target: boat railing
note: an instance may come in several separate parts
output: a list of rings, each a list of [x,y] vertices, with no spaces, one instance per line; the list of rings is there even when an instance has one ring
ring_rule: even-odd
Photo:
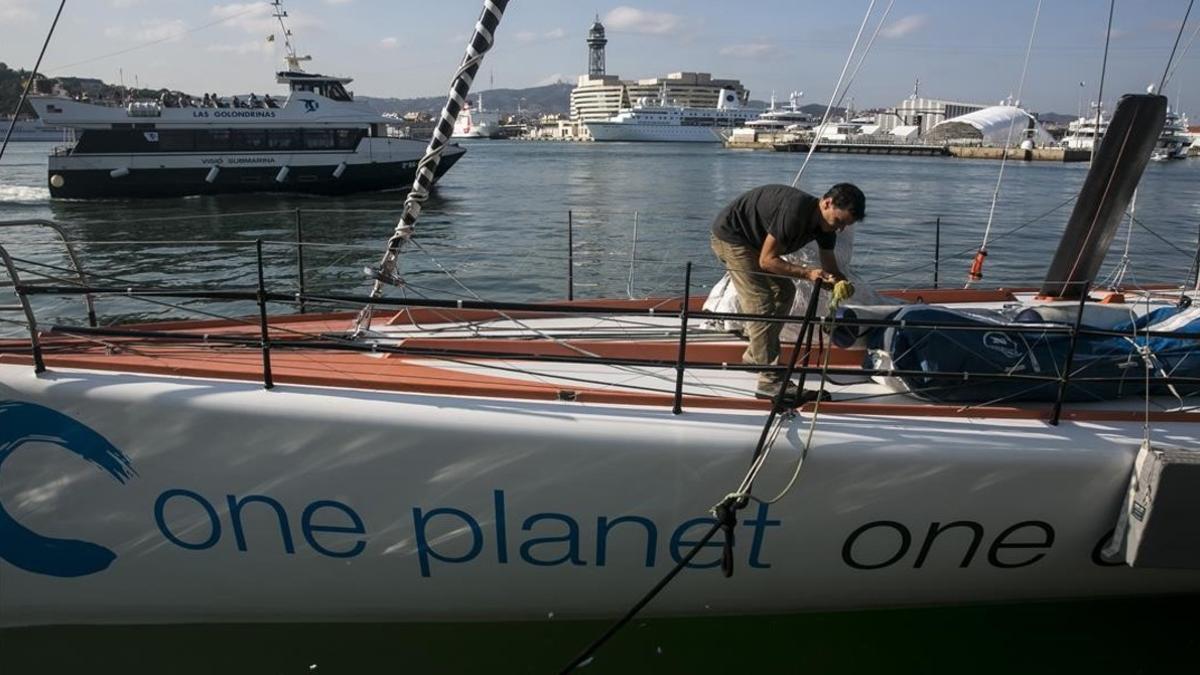
[[[454,359],[500,359],[674,369],[678,373],[672,406],[677,413],[682,411],[684,373],[695,369],[758,372],[783,369],[779,367],[688,360],[688,347],[692,321],[727,320],[798,323],[803,327],[794,350],[805,355],[792,372],[802,376],[835,377],[919,377],[931,380],[973,384],[1002,381],[1028,382],[1030,386],[1058,386],[1058,396],[1048,420],[1057,424],[1068,384],[1118,382],[1126,378],[1078,376],[1071,365],[1073,347],[1056,375],[1025,373],[955,372],[816,365],[813,336],[836,325],[873,328],[946,329],[968,332],[992,332],[998,327],[884,319],[815,317],[810,315],[771,316],[729,312],[713,312],[692,309],[689,295],[690,273],[685,281],[684,295],[645,306],[616,303],[609,305],[586,302],[543,303],[503,302],[434,298],[371,298],[365,295],[279,293],[268,289],[262,265],[258,267],[258,286],[220,289],[26,284],[16,277],[15,288],[29,317],[36,369],[43,370],[38,332],[27,297],[36,295],[133,297],[158,301],[169,298],[255,303],[259,306],[258,337],[222,332],[110,327],[51,325],[49,333],[82,338],[128,338],[168,344],[201,343],[207,346],[254,347],[262,349],[264,386],[273,387],[270,362],[271,350],[330,350]],[[380,340],[380,336],[357,341],[349,339],[349,321],[346,335],[300,334],[281,336],[272,330],[267,305],[303,303],[350,307],[375,306],[396,310],[433,309],[454,312],[477,310],[495,312],[498,318],[510,313],[559,316],[654,316],[680,319],[677,360],[632,357],[614,358],[584,354],[530,354],[523,350],[512,351],[457,347],[450,340],[445,347],[414,346]],[[1162,337],[1200,341],[1200,334],[1180,331],[1123,331],[1093,329],[1081,324],[1083,304],[1074,324],[1008,324],[1003,331],[1038,336],[1057,335],[1070,337],[1072,346],[1080,336],[1139,338],[1143,340]],[[1175,376],[1165,373],[1144,378],[1148,386],[1200,386],[1200,378]],[[11,270],[15,268],[6,251],[0,248],[0,256]],[[260,255],[262,242],[255,242]]]
[[[0,282],[0,287],[12,287],[19,303],[15,305],[0,305],[0,312],[21,312],[25,317],[30,335],[32,353],[35,365],[35,372],[41,373],[45,370],[39,337],[39,331],[34,310],[31,304],[17,264],[4,246],[0,244],[0,258],[8,277],[8,282]],[[74,272],[75,279],[65,281],[77,281],[80,286],[86,286],[86,281],[76,252],[67,234],[59,224],[43,219],[21,220],[0,222],[0,228],[11,228],[34,227],[49,229],[57,235],[63,246]],[[97,324],[93,295],[89,293],[82,293],[89,327],[96,328]]]
[[[931,329],[950,328],[965,332],[996,331],[997,327],[858,317],[765,316],[749,313],[704,311],[699,308],[692,280],[692,263],[685,266],[682,290],[676,285],[676,294],[653,301],[570,300],[556,303],[504,302],[465,297],[419,297],[420,289],[405,297],[370,298],[365,295],[313,292],[306,287],[303,233],[297,213],[296,282],[280,290],[281,276],[272,272],[270,284],[263,256],[264,243],[263,239],[207,243],[236,245],[253,251],[255,284],[212,288],[139,283],[115,276],[84,274],[75,250],[61,226],[49,221],[35,220],[0,223],[0,227],[38,226],[54,231],[65,246],[70,265],[49,268],[34,281],[27,262],[0,246],[0,256],[20,304],[5,309],[25,313],[36,370],[41,373],[43,336],[49,333],[60,338],[92,339],[118,337],[168,344],[193,343],[262,348],[264,385],[271,386],[270,353],[272,349],[338,350],[463,359],[500,358],[675,369],[677,376],[672,407],[682,411],[684,373],[694,370],[767,371],[781,367],[708,362],[688,355],[697,353],[688,344],[714,340],[713,329],[700,329],[701,325],[730,321],[797,323],[810,326],[807,341],[794,347],[807,353],[795,372],[802,375],[877,377],[920,377],[932,381],[966,383],[997,381],[1027,382],[1032,387],[1058,386],[1059,400],[1049,419],[1057,422],[1068,381],[1079,383],[1117,381],[1074,372],[1070,362],[1057,365],[1056,374],[914,371],[833,364],[820,367],[812,364],[813,338],[837,327]],[[280,332],[289,322],[273,324],[267,309],[287,305],[290,314],[318,307],[324,312],[353,311],[370,304],[393,311],[433,310],[451,318],[461,311],[491,311],[498,319],[508,316],[539,316],[654,317],[679,320],[677,358],[610,358],[587,354],[529,354],[525,349],[505,353],[503,344],[486,348],[447,341],[444,346],[406,346],[402,341],[391,345],[384,334],[368,334],[364,340],[353,340],[348,318],[345,334]],[[187,302],[200,301],[228,308],[223,312],[203,310],[205,317],[227,320],[228,326],[258,324],[258,336],[205,329],[204,333],[142,325],[133,327],[97,327],[94,297],[120,298],[182,309]],[[1127,338],[1135,341],[1161,337],[1200,341],[1200,335],[1183,332],[1121,331],[1094,329],[1082,324],[1082,302],[1079,314],[1072,324],[1005,324],[1002,329],[1013,334],[1068,337],[1072,343],[1080,336]],[[87,327],[54,322],[44,329],[36,320],[30,298],[83,296],[88,316]],[[1176,385],[1194,390],[1200,379],[1156,373],[1144,381],[1156,387]],[[918,303],[939,298],[932,290],[905,298]],[[252,303],[260,315],[249,324],[243,318]],[[70,348],[56,339],[55,349]],[[6,351],[21,350],[10,344]]]
[[[329,350],[453,359],[496,359],[673,369],[678,373],[672,406],[677,413],[682,411],[684,373],[695,369],[756,372],[780,370],[784,367],[688,360],[689,336],[696,329],[689,323],[716,320],[752,321],[802,324],[795,350],[804,356],[792,372],[801,376],[836,377],[915,377],[968,384],[1017,380],[1033,386],[1057,386],[1059,392],[1048,421],[1058,423],[1068,384],[1128,382],[1127,378],[1079,376],[1072,365],[1075,340],[1083,336],[1137,339],[1170,338],[1200,342],[1200,333],[1137,330],[1132,332],[1090,328],[1082,324],[1082,308],[1073,324],[1005,324],[1002,331],[1040,337],[1051,335],[1067,336],[1073,345],[1057,374],[944,371],[816,365],[815,334],[840,326],[993,332],[1000,329],[994,325],[967,325],[888,319],[840,318],[792,315],[778,316],[696,310],[691,307],[687,278],[683,295],[645,306],[616,303],[608,305],[591,302],[533,303],[434,298],[372,298],[366,295],[280,293],[268,289],[260,266],[257,287],[219,289],[25,284],[18,279],[15,286],[24,310],[33,313],[24,297],[40,295],[122,296],[158,300],[173,298],[257,303],[261,313],[255,322],[238,321],[247,327],[257,322],[259,335],[188,330],[54,325],[47,330],[65,336],[139,339],[166,344],[201,343],[207,346],[253,347],[262,349],[264,386],[273,386],[269,356],[272,350]],[[449,339],[446,346],[408,346],[402,341],[392,344],[379,334],[355,341],[349,338],[349,320],[346,334],[294,334],[281,336],[271,328],[267,305],[304,303],[360,308],[369,304],[392,310],[432,309],[453,312],[480,310],[496,313],[497,319],[516,312],[522,315],[679,318],[678,358],[605,357],[588,354],[548,354],[455,346]],[[1200,386],[1200,378],[1164,373],[1137,379],[1151,386]],[[41,363],[36,328],[32,329],[35,359]],[[0,247],[0,255],[9,266],[13,265]]]

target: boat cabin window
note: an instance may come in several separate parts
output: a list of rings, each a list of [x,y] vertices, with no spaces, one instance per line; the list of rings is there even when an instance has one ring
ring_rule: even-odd
[[[353,100],[351,96],[340,82],[330,81],[297,82],[293,81],[291,85],[291,90],[295,92],[309,92],[316,93],[335,101],[349,102]]]
[[[332,100],[350,102],[352,99],[340,82],[331,82],[327,84],[324,95]]]
[[[356,149],[360,141],[368,132],[364,128],[310,129],[173,129],[150,132],[131,129],[109,130],[87,130],[80,135],[75,148],[76,154],[105,153],[214,152],[251,152],[325,150],[351,151]]]

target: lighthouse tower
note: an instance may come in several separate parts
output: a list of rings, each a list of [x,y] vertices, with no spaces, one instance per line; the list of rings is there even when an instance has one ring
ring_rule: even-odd
[[[587,41],[589,52],[589,77],[600,77],[605,75],[606,68],[605,63],[605,47],[607,43],[604,26],[600,22],[598,14],[589,31]]]

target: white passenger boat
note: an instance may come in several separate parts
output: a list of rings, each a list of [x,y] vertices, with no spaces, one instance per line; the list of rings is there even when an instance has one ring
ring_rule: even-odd
[[[1195,292],[1167,289],[1100,295],[1089,290],[1160,131],[1166,100],[1149,95],[1125,98],[1113,117],[1114,139],[1101,144],[1041,288],[885,292],[890,304],[845,307],[817,323],[816,302],[786,321],[801,324],[784,368],[826,394],[796,409],[753,397],[758,368],[741,365],[745,341],[712,322],[772,318],[704,312],[697,297],[531,304],[277,292],[264,283],[219,291],[147,287],[107,276],[31,280],[0,243],[0,261],[11,280],[30,338],[0,342],[0,625],[287,620],[509,621],[618,615],[677,564],[686,569],[648,609],[657,614],[703,617],[861,608],[1200,591],[1200,570],[1130,567],[1135,550],[1107,552],[1140,446],[1200,450],[1194,346],[1200,318]],[[109,295],[158,301],[175,296],[259,302],[258,317],[102,327],[96,315]],[[404,282],[397,268],[457,109],[479,64],[466,60],[376,277],[377,285]],[[39,325],[30,299],[42,295],[82,297],[79,323]],[[361,309],[356,313],[271,316],[269,309],[299,298]],[[505,1],[489,0],[470,49],[486,53]],[[83,266],[68,246],[62,268]]]
[[[718,106],[714,108],[698,108],[671,105],[663,99],[656,101],[641,100],[631,108],[621,110],[609,120],[585,122],[589,134],[594,141],[687,142],[722,142],[721,132],[740,126],[759,117],[764,111],[742,108],[735,91],[722,89],[720,93]]]
[[[50,128],[74,130],[78,140],[53,150],[48,161],[47,181],[52,198],[98,198],[161,197],[238,192],[293,192],[325,194],[404,188],[411,184],[426,144],[420,141],[388,137],[388,125],[395,121],[381,115],[346,89],[352,79],[304,72],[288,36],[286,70],[277,73],[276,82],[287,86],[287,93],[277,100],[269,96],[165,96],[158,100],[82,101],[58,93],[31,96],[31,105],[43,124]],[[452,146],[445,148],[440,173],[449,170],[465,150]],[[276,6],[281,21],[286,15]]]

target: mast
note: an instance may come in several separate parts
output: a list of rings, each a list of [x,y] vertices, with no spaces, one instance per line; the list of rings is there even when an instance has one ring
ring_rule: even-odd
[[[1109,121],[1107,130],[1093,154],[1093,161],[1040,291],[1044,299],[1078,300],[1095,279],[1158,139],[1165,121],[1166,98],[1157,94],[1123,95]]]
[[[274,9],[273,16],[279,23],[284,37],[285,49],[285,62],[289,71],[296,72],[304,72],[299,63],[312,60],[311,55],[298,56],[295,50],[292,40],[292,32],[287,26],[284,20],[288,17],[288,13],[282,8],[282,0],[272,0],[271,4]]]
[[[509,0],[484,0],[484,6],[468,44],[462,61],[451,82],[447,100],[424,155],[418,164],[413,184],[405,200],[401,217],[387,243],[386,249],[378,268],[368,272],[375,280],[369,297],[374,299],[382,296],[384,283],[399,285],[403,282],[396,273],[396,260],[404,245],[414,234],[416,221],[434,183],[437,168],[443,151],[452,135],[457,117],[465,105],[471,86],[485,55],[493,47],[495,33]],[[360,335],[369,325],[374,307],[368,303],[359,314],[354,324],[354,335]]]

